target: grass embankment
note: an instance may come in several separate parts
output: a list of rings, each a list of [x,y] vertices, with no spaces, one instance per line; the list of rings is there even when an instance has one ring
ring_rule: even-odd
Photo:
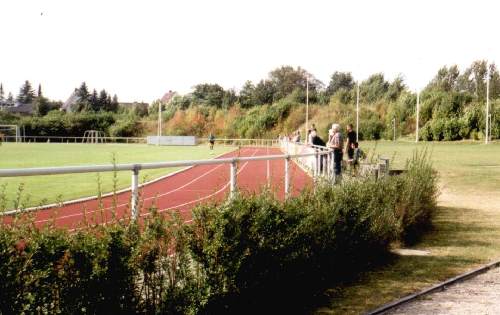
[[[395,255],[387,261],[386,265],[361,274],[357,280],[338,286],[333,286],[325,292],[325,303],[315,311],[319,314],[359,314],[409,294],[425,288],[483,264],[500,258],[500,143],[494,143],[487,146],[481,143],[465,142],[445,143],[377,142],[365,142],[360,145],[366,150],[376,147],[376,151],[382,155],[395,158],[394,163],[395,167],[401,167],[408,156],[417,148],[427,146],[432,155],[431,160],[435,169],[439,171],[441,193],[439,199],[439,207],[434,219],[432,232],[428,233],[416,244],[410,248],[429,252],[424,256],[413,255],[403,256]]]
[[[139,144],[62,144],[58,143],[48,144],[4,143],[0,148],[0,168],[19,168],[69,166],[101,164],[112,164],[114,155],[116,163],[155,162],[163,161],[207,159],[234,149],[233,147],[216,146],[212,155],[207,146],[182,147],[178,146],[151,146]],[[10,203],[7,208],[12,207],[19,187],[24,184],[24,195],[30,197],[23,202],[26,207],[50,203],[88,196],[97,195],[97,173],[86,173],[84,174],[0,178],[0,187],[6,185],[6,198]],[[162,176],[178,170],[177,168],[140,171],[140,178],[141,182]],[[100,173],[101,188],[102,192],[109,192],[113,190],[113,173]],[[125,188],[130,185],[131,172],[117,172],[117,189]]]

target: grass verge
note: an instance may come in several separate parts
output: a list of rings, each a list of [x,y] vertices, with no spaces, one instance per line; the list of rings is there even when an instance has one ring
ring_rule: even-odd
[[[397,166],[402,166],[403,160],[417,147],[427,146],[432,153],[431,159],[435,169],[439,171],[441,193],[438,199],[438,209],[433,220],[433,227],[421,240],[409,248],[426,251],[428,255],[392,255],[381,260],[378,266],[360,274],[356,279],[340,284],[331,285],[321,296],[322,301],[313,313],[320,314],[359,314],[423,289],[481,265],[500,258],[500,196],[497,191],[500,186],[500,142],[486,146],[479,143],[467,142],[414,144],[409,142],[370,142],[362,144],[365,149],[376,149],[380,154],[391,157],[396,153],[393,163]]]

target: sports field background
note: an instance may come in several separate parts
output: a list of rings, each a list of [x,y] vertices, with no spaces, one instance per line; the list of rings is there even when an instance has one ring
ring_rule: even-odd
[[[23,143],[19,144],[11,143],[4,143],[0,148],[0,168],[17,168],[112,164],[114,154],[117,164],[185,160],[208,159],[229,151],[234,150],[234,147],[216,146],[212,153],[206,145],[189,147],[173,146],[151,146],[139,144],[65,144],[47,143],[33,144]],[[7,208],[11,208],[16,199],[18,188],[23,184],[23,195],[22,199],[25,207],[34,206],[88,196],[97,195],[98,185],[97,173],[0,178],[0,195],[4,184]],[[175,171],[180,168],[145,170],[140,172],[140,181],[150,180]],[[113,191],[113,172],[99,174],[103,193]],[[117,189],[129,187],[131,182],[131,172],[117,172]]]
[[[417,144],[413,142],[402,142],[380,141],[378,142],[361,142],[360,146],[369,155],[389,157],[393,167],[403,168],[406,161],[417,149],[427,151],[435,168],[439,171],[441,186],[453,193],[464,194],[480,191],[490,191],[500,186],[500,142],[487,145],[477,142],[421,142]],[[216,146],[212,154],[206,145],[191,147],[169,146],[152,146],[137,144],[52,144],[47,143],[27,144],[4,143],[0,148],[0,168],[12,168],[110,164],[115,154],[117,163],[150,162],[209,158],[233,150],[233,147]],[[0,188],[6,184],[5,196],[10,207],[15,199],[20,184],[24,183],[23,193],[26,207],[97,194],[97,173],[81,174],[8,178],[0,178]],[[155,178],[177,170],[177,168],[141,171],[141,182]],[[101,173],[100,178],[103,192],[113,191],[112,173]],[[130,172],[118,172],[117,189],[130,186]]]

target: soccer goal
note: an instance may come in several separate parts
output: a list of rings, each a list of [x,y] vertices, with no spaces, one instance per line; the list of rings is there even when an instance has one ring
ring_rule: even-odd
[[[89,130],[88,130],[84,132],[84,137],[83,135],[82,143],[104,143],[105,141],[105,135],[103,131]]]
[[[7,141],[21,142],[20,131],[20,130],[19,126],[15,125],[6,125],[0,124],[0,142],[9,142]]]

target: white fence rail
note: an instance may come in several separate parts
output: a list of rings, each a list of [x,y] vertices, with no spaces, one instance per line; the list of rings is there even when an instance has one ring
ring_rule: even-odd
[[[15,136],[4,136],[3,139],[7,142],[45,143],[47,142],[54,143],[86,143],[86,137],[52,136],[19,136],[17,142]],[[216,138],[215,141],[216,145],[233,146],[279,146],[280,142],[278,139],[250,139],[228,138]],[[147,144],[147,137],[99,137],[99,143],[127,143],[132,144],[136,143],[143,144]],[[208,138],[196,138],[196,145],[208,143]],[[154,141],[152,144],[156,144]]]
[[[271,155],[252,157],[239,157],[204,160],[192,160],[149,163],[120,164],[112,165],[73,166],[61,167],[32,168],[16,169],[0,169],[0,177],[10,177],[67,174],[101,172],[132,171],[131,184],[131,212],[133,218],[137,218],[139,210],[138,208],[139,186],[139,176],[140,170],[204,165],[230,164],[230,197],[233,198],[237,191],[237,182],[236,178],[237,170],[237,164],[240,162],[254,161],[285,160],[285,172],[284,177],[285,187],[285,197],[288,197],[290,192],[290,171],[289,173],[291,159],[304,159],[308,158],[318,162],[321,156],[331,153],[327,150],[322,151],[313,149],[314,152],[295,154]],[[323,167],[323,172],[320,172],[320,165],[318,164],[311,170],[317,170],[312,173],[315,178],[322,175],[328,175],[327,169]],[[7,212],[12,213],[17,210]]]

